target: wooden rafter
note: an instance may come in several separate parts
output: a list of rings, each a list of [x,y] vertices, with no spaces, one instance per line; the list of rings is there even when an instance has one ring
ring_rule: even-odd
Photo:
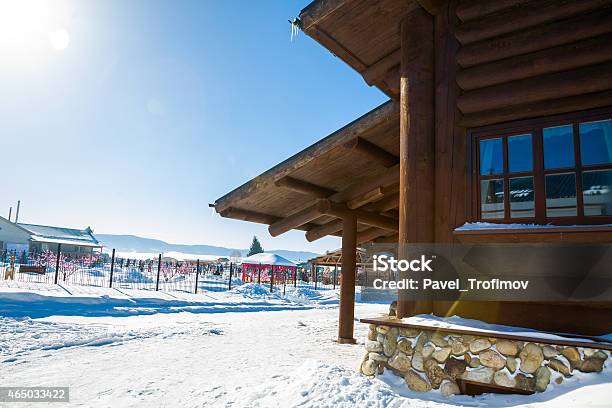
[[[360,137],[358,137],[346,143],[345,146],[348,149],[353,149],[364,155],[368,156],[386,167],[392,167],[399,163],[399,158],[391,153],[376,145]]]
[[[317,198],[325,198],[331,196],[337,192],[333,190],[325,187],[320,186],[301,180],[288,176],[286,176],[276,181],[275,184],[276,186]]]

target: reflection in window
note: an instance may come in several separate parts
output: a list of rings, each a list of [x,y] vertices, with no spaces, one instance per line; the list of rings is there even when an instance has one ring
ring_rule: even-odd
[[[480,175],[486,175],[501,174],[503,171],[503,155],[502,138],[497,138],[495,139],[485,139],[480,141]]]
[[[509,180],[510,210],[510,218],[527,218],[535,216],[535,209],[534,194],[533,177],[522,177],[520,178],[514,178]]]
[[[584,172],[582,176],[584,211],[585,216],[607,216],[612,215],[612,171],[608,170],[606,171],[592,171]]]
[[[508,164],[510,172],[522,172],[531,171],[533,167],[532,138],[530,134],[514,136],[508,137]]]
[[[580,134],[581,157],[583,165],[605,164],[612,163],[612,119],[583,123],[579,124]]]
[[[574,166],[573,125],[567,125],[566,126],[562,126],[543,129],[544,161],[544,165],[545,169],[550,169],[572,167]]]
[[[504,219],[504,183],[503,179],[494,179],[492,180],[481,180],[481,217],[484,219]]]
[[[546,213],[547,217],[564,217],[577,215],[576,190],[575,173],[566,173],[564,174],[558,174],[546,175],[545,179],[546,191]]]

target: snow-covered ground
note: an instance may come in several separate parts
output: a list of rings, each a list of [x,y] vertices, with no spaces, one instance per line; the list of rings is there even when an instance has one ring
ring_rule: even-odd
[[[432,407],[455,406],[540,406],[561,407],[605,406],[612,389],[612,374],[609,368],[601,375],[577,376],[544,393],[531,396],[511,396],[489,395],[476,398],[457,396],[447,399],[435,393],[419,394],[409,392],[400,379],[388,373],[377,379],[368,379],[358,374],[356,369],[363,355],[363,340],[368,325],[355,323],[359,345],[340,345],[334,342],[337,332],[338,292],[288,288],[286,295],[270,293],[267,287],[249,283],[230,292],[197,294],[67,287],[37,285],[37,290],[0,287],[0,384],[16,386],[70,386],[71,406],[121,407],[128,406],[234,407]],[[388,305],[380,304],[356,303],[357,318],[385,312]]]

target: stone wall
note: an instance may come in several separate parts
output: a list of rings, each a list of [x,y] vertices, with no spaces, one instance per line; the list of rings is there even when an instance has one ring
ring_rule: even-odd
[[[388,370],[395,374],[404,378],[408,387],[413,391],[426,392],[436,388],[445,396],[460,393],[457,378],[533,392],[544,392],[551,381],[561,384],[565,377],[571,377],[575,370],[587,373],[601,372],[610,352],[597,349],[578,347],[568,347],[530,342],[525,342],[469,335],[449,334],[410,328],[402,328],[371,324],[365,344],[366,352],[361,367],[361,372],[368,376],[374,376]]]

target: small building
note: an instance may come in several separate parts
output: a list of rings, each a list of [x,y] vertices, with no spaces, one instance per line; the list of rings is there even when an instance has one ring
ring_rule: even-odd
[[[296,267],[295,263],[279,255],[271,253],[258,253],[242,259],[242,281],[247,282],[270,283],[271,277],[274,282],[284,282],[289,281],[293,282]]]
[[[93,234],[92,228],[88,227],[83,230],[59,227],[47,226],[12,222],[0,216],[0,248],[1,252],[6,251],[20,253],[26,252],[31,253],[38,253],[48,251],[54,252],[58,250],[58,246],[61,245],[60,249],[62,253],[75,256],[89,254],[96,252],[100,252],[103,247]]]

